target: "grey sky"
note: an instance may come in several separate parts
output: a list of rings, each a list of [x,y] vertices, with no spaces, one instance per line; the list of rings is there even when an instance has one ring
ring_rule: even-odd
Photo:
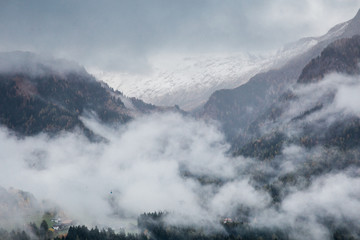
[[[360,0],[271,0],[253,0],[249,1],[241,0],[181,0],[176,1],[162,0],[110,0],[106,1],[84,0],[60,0],[56,1],[42,0],[32,1],[0,0],[0,51],[21,50],[26,50],[68,58],[76,61],[87,66],[95,66],[106,69],[132,71],[141,71],[147,68],[149,55],[161,53],[182,53],[186,55],[201,53],[241,51],[264,51],[277,48],[288,42],[294,41],[301,37],[324,34],[333,25],[350,19],[355,15],[360,6]]]

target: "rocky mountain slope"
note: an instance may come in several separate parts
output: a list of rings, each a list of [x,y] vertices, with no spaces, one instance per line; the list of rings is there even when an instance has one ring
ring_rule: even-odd
[[[213,93],[205,105],[203,111],[200,115],[203,118],[208,118],[220,121],[229,140],[232,141],[234,138],[241,139],[244,143],[253,137],[249,130],[253,122],[267,111],[289,87],[295,83],[301,74],[303,69],[309,61],[319,55],[328,44],[338,39],[356,34],[360,34],[359,28],[360,22],[360,10],[355,17],[351,20],[333,27],[326,35],[316,38],[307,38],[300,41],[311,42],[315,43],[313,46],[303,53],[294,57],[283,66],[277,69],[273,69],[267,72],[261,73],[254,76],[245,84],[234,89],[224,90],[219,90]]]
[[[242,155],[263,158],[272,158],[280,153],[284,145],[295,144],[308,148],[313,148],[317,146],[336,147],[344,151],[358,147],[360,143],[360,121],[357,103],[357,91],[360,84],[359,78],[360,50],[360,36],[356,35],[351,38],[347,38],[336,40],[323,50],[319,56],[311,60],[304,68],[296,83],[274,104],[264,114],[251,124],[251,132],[258,137],[242,147],[241,138],[235,141],[234,148],[235,155]]]

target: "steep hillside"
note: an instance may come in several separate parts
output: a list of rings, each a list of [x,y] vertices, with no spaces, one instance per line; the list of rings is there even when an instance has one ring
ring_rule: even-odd
[[[308,148],[323,146],[327,148],[336,147],[344,151],[360,147],[360,121],[356,105],[352,107],[352,101],[356,101],[355,95],[359,85],[360,41],[360,36],[353,37],[337,40],[324,49],[319,56],[311,60],[305,67],[297,82],[287,93],[283,95],[255,121],[251,123],[250,128],[256,137],[249,143],[242,145],[242,137],[234,141],[233,148],[235,155],[242,155],[256,157],[263,159],[272,158],[281,153],[283,147],[290,144],[296,144]]]
[[[118,91],[114,91],[105,84],[98,81],[92,76],[88,74],[84,68],[76,64],[63,60],[57,60],[41,57],[31,53],[21,52],[13,52],[0,54],[0,123],[21,134],[30,135],[36,134],[42,131],[53,133],[63,130],[72,130],[77,127],[85,131],[86,135],[91,135],[90,131],[86,128],[80,119],[81,116],[88,115],[95,115],[100,121],[110,124],[119,124],[127,122],[136,115],[160,109],[134,98],[130,99],[125,97]]]
[[[213,93],[204,107],[201,117],[214,119],[220,121],[227,136],[231,142],[236,137],[240,142],[245,142],[252,138],[251,128],[250,124],[265,113],[271,106],[275,104],[280,96],[284,94],[284,91],[294,84],[297,80],[306,64],[313,58],[319,55],[326,46],[335,40],[355,33],[360,34],[357,27],[360,23],[360,12],[358,12],[354,19],[338,25],[333,28],[324,36],[315,38],[307,38],[299,41],[315,41],[315,45],[305,52],[293,58],[281,68],[258,74],[249,80],[249,82],[237,88],[228,90],[220,90]]]
[[[322,51],[321,55],[316,58],[312,59],[310,63],[306,65],[301,74],[298,80],[298,83],[306,83],[315,82],[323,79],[326,74],[333,72],[340,72],[352,75],[360,73],[359,61],[360,59],[360,35],[356,35],[351,38],[346,38],[338,40],[332,43]]]

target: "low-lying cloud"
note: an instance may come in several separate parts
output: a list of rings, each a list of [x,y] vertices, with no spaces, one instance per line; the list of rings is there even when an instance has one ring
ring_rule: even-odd
[[[217,210],[216,205],[228,202],[227,196],[241,195],[242,189],[238,186],[246,186],[245,191],[252,190],[254,194],[243,198],[244,204],[257,205],[255,190],[245,180],[241,179],[229,183],[219,190],[215,185],[210,187],[202,186],[195,178],[208,177],[218,180],[226,181],[237,178],[233,160],[225,156],[225,152],[228,148],[223,137],[214,126],[170,114],[171,115],[157,115],[141,118],[115,131],[102,126],[91,120],[84,120],[88,125],[108,139],[108,143],[92,143],[80,134],[65,133],[55,138],[50,138],[45,135],[20,139],[13,137],[3,128],[0,134],[2,167],[0,181],[4,187],[16,187],[30,192],[40,199],[50,199],[60,206],[68,213],[81,222],[89,224],[110,224],[118,219],[134,219],[143,212],[161,211],[182,212],[193,215],[202,216],[207,215],[212,222],[215,215],[227,213]],[[233,188],[237,189],[237,193],[229,191]]]
[[[336,24],[346,21],[353,17],[360,5],[360,0],[349,0],[345,1],[337,0],[328,1],[322,0],[314,1],[306,0],[301,2],[280,0],[267,1],[263,0],[247,1],[226,0],[220,3],[214,0],[196,1],[184,0],[180,2],[171,2],[163,0],[144,1],[140,0],[126,1],[118,1],[110,0],[100,4],[94,0],[50,2],[42,0],[35,2],[2,0],[0,4],[0,31],[4,34],[0,35],[0,51],[22,50],[51,54],[80,62],[88,67],[96,67],[106,70],[141,73],[151,70],[152,64],[148,58],[160,52],[171,53],[181,52],[187,55],[202,53],[245,51],[265,51],[277,49],[284,44],[302,37],[322,35],[330,28]]]
[[[81,118],[85,125],[108,140],[103,142],[91,142],[80,133],[63,133],[55,137],[40,134],[32,137],[17,138],[2,127],[0,134],[0,157],[1,161],[0,178],[1,185],[6,188],[12,187],[31,192],[39,199],[48,199],[80,224],[108,226],[118,229],[123,226],[129,230],[135,226],[138,215],[145,212],[165,211],[169,213],[166,220],[170,224],[209,226],[221,229],[220,221],[227,216],[255,228],[271,228],[280,229],[296,239],[329,239],[332,233],[329,224],[335,228],[346,222],[358,223],[360,219],[356,213],[360,207],[360,172],[355,158],[346,163],[349,159],[345,153],[333,148],[326,149],[321,146],[309,149],[295,144],[284,146],[282,154],[269,161],[239,157],[234,159],[227,154],[229,147],[222,134],[215,125],[176,114],[165,113],[140,117],[116,129],[102,125],[93,119]],[[333,102],[340,104],[343,89],[339,90]],[[274,194],[273,189],[278,189],[278,199]],[[313,121],[310,114],[306,121]],[[356,158],[356,148],[352,156]],[[343,164],[337,169],[339,161]],[[285,116],[282,120],[292,118]]]

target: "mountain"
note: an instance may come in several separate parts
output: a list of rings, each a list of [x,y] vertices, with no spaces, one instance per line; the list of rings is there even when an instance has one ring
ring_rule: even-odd
[[[213,92],[219,89],[237,87],[245,83],[253,76],[258,73],[281,66],[292,57],[304,52],[314,44],[313,40],[299,42],[283,48],[275,53],[268,54],[267,56],[258,56],[247,54],[237,53],[218,55],[180,56],[162,56],[158,58],[153,58],[149,60],[152,66],[151,71],[143,74],[136,74],[116,72],[110,72],[93,69],[89,72],[105,82],[115,89],[121,90],[125,95],[135,97],[159,106],[179,105],[182,108],[189,111],[197,108],[205,103]]]
[[[10,137],[10,143],[4,146],[14,146],[9,155],[4,147],[4,158],[12,162],[18,161],[18,166],[8,170],[10,178],[25,167],[27,173],[18,175],[46,182],[42,188],[65,196],[62,204],[80,207],[80,215],[96,207],[96,211],[87,218],[102,219],[101,211],[119,226],[117,219],[129,221],[140,211],[163,208],[166,212],[144,213],[137,218],[140,235],[127,235],[131,239],[227,239],[358,239],[360,235],[360,220],[356,210],[360,207],[360,99],[360,35],[350,35],[357,30],[358,14],[353,20],[336,26],[324,36],[316,38],[306,38],[286,47],[289,51],[303,45],[306,52],[295,56],[277,68],[258,74],[245,84],[235,89],[217,91],[210,98],[199,117],[220,120],[231,144],[230,155],[222,135],[215,129],[205,128],[201,121],[192,127],[184,122],[160,121],[160,125],[169,125],[166,129],[152,124],[157,118],[123,129],[119,139],[111,138],[108,144],[92,144],[88,156],[82,146],[88,142],[66,148],[56,141],[52,143],[60,148],[51,149],[51,145],[41,141],[42,148],[33,150],[31,144]],[[167,110],[172,108],[160,108],[137,99],[125,97],[121,92],[115,91],[86,72],[82,66],[64,60],[48,59],[30,53],[17,52],[0,54],[0,122],[20,134],[31,135],[41,132],[55,133],[80,129],[91,138],[97,137],[83,124],[83,116],[95,116],[104,124],[122,124],[141,114]],[[9,191],[0,187],[0,217],[14,214],[23,217],[23,212],[17,209],[37,209],[36,201],[30,194],[16,190]],[[116,234],[110,229],[102,231],[97,228],[90,230],[83,226],[69,228],[66,239],[115,238]],[[139,133],[149,134],[149,128],[156,136],[148,138]],[[25,155],[11,156],[22,152],[22,143],[26,148]],[[138,203],[141,209],[127,211],[127,206],[135,209]],[[71,148],[81,149],[74,155]],[[118,238],[127,239],[121,231]],[[68,154],[57,156],[63,149]],[[168,198],[175,193],[181,197]],[[28,159],[29,149],[33,155]],[[3,138],[7,144],[7,134]],[[48,159],[49,164],[42,164]]]
[[[244,141],[244,137],[240,134],[232,143],[231,153],[235,156],[243,156],[252,159],[256,159],[257,163],[253,169],[245,170],[255,172],[251,180],[258,186],[269,192],[276,207],[286,205],[288,197],[294,191],[304,191],[306,196],[318,178],[323,185],[325,179],[334,174],[347,175],[355,178],[359,177],[358,170],[360,166],[360,108],[359,104],[360,78],[359,66],[360,62],[360,35],[338,39],[328,45],[320,54],[309,61],[302,70],[295,82],[286,89],[277,99],[249,124],[247,131],[251,136],[248,141]],[[332,206],[324,208],[326,213],[317,221],[331,233],[328,239],[339,239],[339,235],[344,239],[351,239],[350,235],[354,232],[358,232],[358,227],[347,224],[343,225],[336,223],[335,217],[327,213],[336,207]],[[323,187],[314,190],[326,201],[343,197],[347,194],[323,194]],[[335,188],[343,189],[341,181],[333,181],[329,188],[331,193]],[[311,204],[318,201],[317,197],[312,197],[304,209],[308,209]],[[295,193],[296,201],[301,201],[301,196]],[[318,211],[318,204],[313,211]],[[350,214],[343,214],[344,219]],[[238,162],[245,161],[240,157]],[[315,237],[312,239],[325,239]],[[350,189],[354,188],[350,184]],[[345,204],[341,199],[341,204]],[[306,214],[302,215],[307,218]]]
[[[280,96],[282,96],[289,87],[296,83],[304,68],[310,60],[318,56],[327,45],[336,40],[356,34],[360,34],[360,10],[353,19],[341,24],[337,25],[331,29],[324,36],[313,38],[305,38],[300,40],[297,44],[312,42],[313,46],[308,49],[301,54],[292,57],[286,64],[279,68],[260,73],[251,78],[247,83],[233,89],[225,89],[214,92],[206,103],[203,110],[198,117],[218,120],[222,125],[222,127],[229,140],[232,141],[236,138],[238,142],[246,142],[253,138],[253,136],[251,124],[266,112],[272,106],[276,103]],[[292,48],[289,44],[288,48]]]
[[[311,62],[306,65],[301,74],[297,82],[300,83],[310,83],[314,82],[319,81],[324,78],[325,75],[332,72],[340,72],[345,73],[351,75],[359,74],[360,72],[359,62],[360,58],[360,35],[356,35],[351,38],[346,38],[335,41],[325,48],[321,55],[311,60]]]
[[[72,62],[40,56],[27,52],[0,53],[0,123],[20,134],[31,135],[42,132],[55,133],[62,130],[73,130],[77,128],[81,129],[90,137],[91,131],[84,126],[80,116],[94,115],[101,121],[108,124],[120,124],[128,121],[139,114],[166,110],[166,108],[159,108],[135,98],[127,98],[120,91],[115,91],[86,72],[82,66]]]
[[[312,59],[303,69],[296,83],[256,120],[251,123],[250,128],[256,138],[242,146],[241,136],[233,142],[233,149],[234,155],[242,155],[256,157],[263,159],[272,158],[281,153],[283,146],[291,144],[296,144],[308,148],[313,148],[317,146],[323,146],[327,148],[336,147],[344,151],[355,148],[360,146],[360,118],[357,111],[357,106],[349,107],[354,99],[351,92],[359,88],[360,83],[359,79],[360,69],[360,36],[356,35],[350,38],[339,39],[328,45],[317,57]]]
[[[156,56],[149,59],[151,70],[142,74],[137,74],[124,72],[106,71],[98,69],[90,69],[90,73],[107,83],[111,87],[122,91],[125,95],[138,98],[159,106],[169,106],[178,105],[183,109],[190,111],[197,109],[204,105],[216,90],[236,88],[246,83],[254,76],[268,71],[272,69],[278,69],[291,60],[301,55],[306,53],[313,48],[314,54],[309,54],[300,64],[306,64],[308,60],[319,54],[326,45],[337,38],[352,36],[360,31],[357,24],[357,19],[334,26],[325,36],[303,38],[296,42],[287,45],[275,53],[272,53],[265,56],[255,56],[250,54],[238,53],[234,53],[221,55],[175,56]]]

